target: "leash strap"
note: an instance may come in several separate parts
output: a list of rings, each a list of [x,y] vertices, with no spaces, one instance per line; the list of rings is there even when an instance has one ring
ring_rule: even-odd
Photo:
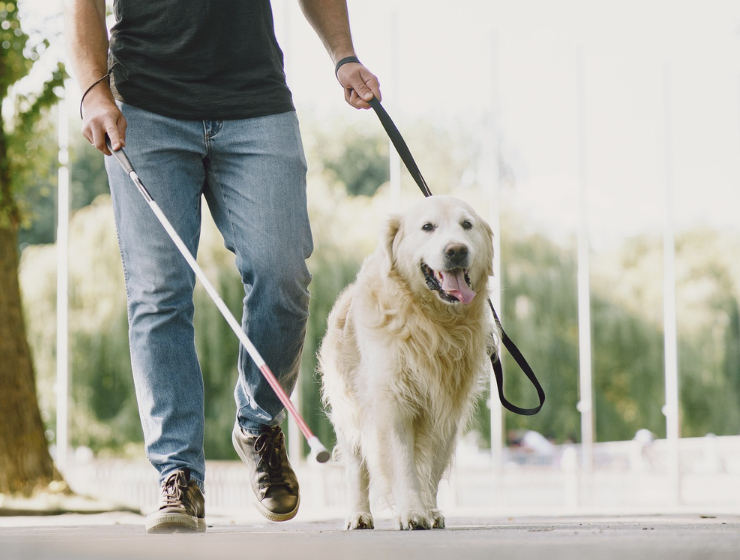
[[[521,415],[533,415],[539,412],[545,401],[545,393],[534,372],[521,352],[516,345],[508,336],[504,330],[490,299],[489,298],[488,302],[496,323],[500,330],[504,347],[506,348],[537,391],[539,401],[539,405],[533,408],[522,408],[513,404],[505,398],[503,387],[503,371],[501,362],[497,352],[490,357],[496,380],[500,400],[503,406],[514,413]]]
[[[369,103],[376,113],[382,125],[386,131],[398,153],[414,180],[426,197],[433,196],[417,165],[408,147],[395,124],[383,107],[377,98],[373,98]]]
[[[496,324],[500,330],[504,346],[536,389],[539,400],[539,405],[533,408],[522,408],[513,404],[504,396],[503,381],[503,368],[499,357],[496,352],[490,357],[496,380],[499,398],[503,406],[510,411],[522,415],[534,415],[541,409],[545,401],[545,393],[534,372],[521,352],[516,345],[505,332],[490,299],[488,303],[494,317]],[[373,98],[369,103],[377,115],[382,125],[406,167],[424,195],[429,198],[432,194],[400,132],[377,98]]]

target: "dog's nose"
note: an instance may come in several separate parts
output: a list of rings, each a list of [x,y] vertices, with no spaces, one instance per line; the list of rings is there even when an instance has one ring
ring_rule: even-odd
[[[450,268],[459,267],[466,267],[468,263],[468,248],[465,244],[453,243],[455,244],[450,244],[445,247],[444,251],[446,263]]]

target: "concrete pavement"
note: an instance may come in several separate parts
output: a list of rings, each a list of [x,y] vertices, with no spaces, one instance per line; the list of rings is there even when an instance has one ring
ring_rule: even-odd
[[[207,534],[146,536],[143,531],[143,517],[130,513],[0,518],[0,559],[5,560],[116,560],[172,558],[185,559],[228,559],[232,558],[277,559],[353,559],[454,560],[481,559],[554,560],[595,559],[616,560],[637,559],[704,560],[740,558],[740,516],[725,514],[688,514],[597,516],[448,517],[448,528],[444,530],[405,532],[394,530],[390,519],[380,519],[376,531],[343,532],[340,519],[300,520],[280,524],[263,521],[244,521],[223,516],[211,517]]]

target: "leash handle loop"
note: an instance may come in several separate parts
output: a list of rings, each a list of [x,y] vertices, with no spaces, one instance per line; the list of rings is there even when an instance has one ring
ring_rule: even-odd
[[[496,323],[501,333],[503,345],[507,349],[518,365],[536,389],[539,401],[539,405],[533,408],[522,408],[513,404],[504,396],[503,383],[503,371],[500,357],[495,353],[490,357],[495,377],[500,400],[503,406],[514,413],[521,415],[533,415],[538,413],[544,404],[545,400],[545,393],[534,372],[529,364],[517,346],[508,336],[504,330],[497,314],[490,299],[489,298],[488,303]]]
[[[539,399],[539,405],[533,408],[522,408],[513,404],[504,396],[503,381],[503,370],[500,358],[496,352],[490,357],[496,381],[500,401],[504,407],[510,411],[520,415],[534,415],[541,409],[545,401],[545,393],[534,372],[522,353],[504,330],[497,314],[490,299],[487,300],[493,315],[497,326],[500,330],[503,344],[535,388]],[[369,103],[375,112],[404,164],[424,195],[429,198],[432,194],[400,132],[377,98],[373,98]]]

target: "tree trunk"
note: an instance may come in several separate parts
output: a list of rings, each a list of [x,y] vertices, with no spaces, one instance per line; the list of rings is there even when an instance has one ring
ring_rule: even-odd
[[[18,279],[17,229],[12,225],[5,225],[0,222],[0,493],[30,493],[35,489],[47,486],[52,480],[61,480],[49,453],[35,389],[35,378],[30,350],[27,340]]]

